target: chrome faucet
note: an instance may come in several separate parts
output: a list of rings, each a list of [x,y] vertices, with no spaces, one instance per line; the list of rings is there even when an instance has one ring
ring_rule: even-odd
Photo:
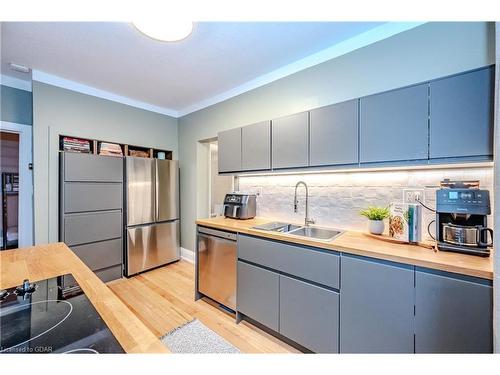
[[[307,184],[303,181],[299,181],[296,185],[295,187],[294,202],[294,211],[296,214],[298,210],[298,206],[297,191],[299,185],[303,185],[304,186],[306,191],[305,206],[305,218],[304,222],[306,227],[310,224],[314,224],[315,222],[313,219],[309,218],[309,214],[308,195],[308,188]]]

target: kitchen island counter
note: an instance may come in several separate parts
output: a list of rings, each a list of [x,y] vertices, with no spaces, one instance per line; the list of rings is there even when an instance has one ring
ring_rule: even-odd
[[[71,273],[75,278],[95,308],[102,317],[116,338],[127,353],[169,353],[168,349],[160,341],[88,267],[62,242],[19,249],[0,251],[0,289],[5,289],[22,284],[24,279],[28,278],[32,282]]]
[[[493,280],[493,255],[483,258],[475,256],[434,250],[420,246],[405,244],[398,244],[376,239],[361,232],[347,231],[330,241],[317,240],[276,232],[252,229],[252,227],[270,222],[275,220],[257,217],[249,220],[239,220],[220,217],[206,219],[200,219],[196,221],[198,225],[271,239],[313,247],[380,259],[449,272]]]

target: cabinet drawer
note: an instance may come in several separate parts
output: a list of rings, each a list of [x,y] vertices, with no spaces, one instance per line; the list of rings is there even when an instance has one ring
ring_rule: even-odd
[[[99,242],[84,245],[74,246],[71,248],[74,253],[92,270],[100,269],[113,266],[122,263],[122,255],[123,251],[121,238],[112,240]]]
[[[82,181],[105,182],[123,182],[123,159],[117,157],[103,156],[88,154],[82,154],[67,152],[61,154],[63,159],[64,167],[64,181]]]
[[[118,238],[122,236],[122,211],[105,211],[107,212],[69,214],[64,216],[64,242],[69,246]]]
[[[64,183],[64,213],[105,210],[121,209],[123,204],[122,196],[123,186],[121,183],[85,183],[79,182],[71,183]]]
[[[279,274],[238,261],[237,270],[237,310],[273,330],[278,331],[279,327],[278,323],[279,315]]]
[[[280,274],[280,333],[301,345],[315,352],[322,353],[338,353],[339,327],[339,294],[336,292],[284,276]]]
[[[242,259],[302,278],[338,289],[339,287],[339,276],[340,272],[339,255],[332,251],[327,252],[299,246],[247,236],[241,235],[238,238],[238,257]]]

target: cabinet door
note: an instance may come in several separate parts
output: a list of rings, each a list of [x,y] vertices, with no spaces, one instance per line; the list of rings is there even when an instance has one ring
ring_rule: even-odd
[[[238,261],[237,272],[237,310],[242,313],[273,330],[278,331],[279,327],[278,323],[279,313],[279,274]]]
[[[361,258],[342,255],[341,260],[341,301],[340,324],[340,352],[345,353],[414,353],[414,271],[412,267],[389,262],[373,261],[366,258]]]
[[[310,166],[330,165],[351,164],[358,162],[358,99],[336,104],[329,106],[316,109],[310,112]]]
[[[270,121],[266,121],[246,126],[242,128],[242,170],[269,170],[271,167],[271,126]]]
[[[430,83],[430,158],[436,158],[479,156],[491,156],[493,152],[494,74],[493,68],[488,68],[435,81]]]
[[[365,97],[360,99],[360,163],[377,162],[384,162],[428,159],[428,84],[423,84]]]
[[[226,172],[236,172],[241,170],[241,128],[237,128],[218,133],[218,165],[219,173]]]
[[[309,122],[309,117],[308,112],[304,112],[272,120],[272,162],[273,168],[285,168],[304,167],[308,166]]]
[[[63,161],[63,165],[61,170],[64,175],[64,181],[85,182],[123,182],[123,158],[119,158],[110,156],[105,156],[89,154],[82,154],[70,152],[64,152],[61,157]]]
[[[416,276],[416,318],[415,347],[416,353],[492,353],[493,348],[492,329],[492,287],[486,282],[474,282],[471,277],[467,279],[453,277],[447,274],[417,269]]]
[[[339,325],[339,294],[333,291],[323,288],[301,281],[280,275],[280,309],[279,332],[286,337],[315,352],[322,353],[338,353]]]

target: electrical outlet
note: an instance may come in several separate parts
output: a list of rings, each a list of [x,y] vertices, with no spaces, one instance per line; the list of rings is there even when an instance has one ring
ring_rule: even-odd
[[[403,202],[406,204],[416,203],[420,202],[424,203],[424,189],[404,189],[403,192]]]

